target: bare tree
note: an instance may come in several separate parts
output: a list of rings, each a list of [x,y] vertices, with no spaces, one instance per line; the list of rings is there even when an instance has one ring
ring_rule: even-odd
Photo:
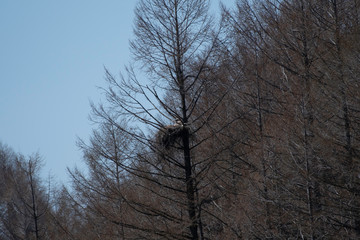
[[[111,128],[127,140],[113,149],[121,148],[123,153],[119,161],[115,161],[112,154],[108,154],[108,148],[116,143],[113,137],[110,144],[105,144],[106,140],[95,132],[93,136],[95,140],[88,146],[82,145],[89,163],[100,163],[100,158],[115,164],[100,174],[110,177],[115,169],[120,168],[125,179],[119,181],[122,188],[117,193],[128,210],[133,212],[134,216],[143,216],[138,221],[131,222],[127,219],[112,218],[114,223],[148,237],[154,234],[161,237],[179,239],[187,238],[194,239],[203,239],[215,228],[211,227],[214,221],[229,228],[236,236],[236,231],[226,224],[220,215],[216,214],[216,200],[223,196],[215,181],[221,177],[220,170],[214,167],[220,159],[216,157],[226,147],[217,147],[207,152],[210,142],[215,145],[219,131],[233,122],[227,118],[224,123],[216,122],[212,124],[211,120],[215,119],[215,113],[221,106],[234,80],[225,85],[210,98],[203,93],[210,90],[211,80],[210,74],[217,69],[220,56],[216,54],[219,32],[213,30],[212,22],[208,14],[208,1],[192,0],[142,0],[137,7],[134,32],[136,37],[130,44],[136,63],[144,70],[149,81],[140,80],[132,67],[127,69],[128,75],[118,80],[106,70],[106,77],[111,87],[106,90],[107,106],[93,106],[93,120]],[[127,192],[124,185],[130,181],[137,194]],[[79,187],[84,179],[74,173],[73,177]],[[93,166],[95,171],[93,176],[97,176],[101,173]],[[142,193],[147,195],[147,201],[141,199]],[[103,166],[111,166],[102,161]],[[97,182],[103,181],[98,177]]]
[[[252,105],[258,109],[258,119],[266,119],[265,125],[258,125],[267,129],[264,136],[271,137],[264,147],[272,155],[271,162],[265,162],[267,166],[264,177],[267,181],[259,198],[264,196],[272,206],[271,217],[276,223],[273,230],[256,228],[253,235],[264,236],[269,233],[279,237],[299,235],[311,238],[346,235],[352,237],[350,230],[356,230],[357,210],[347,203],[355,203],[359,198],[355,196],[357,177],[350,179],[356,173],[357,159],[356,155],[357,139],[353,126],[357,126],[357,96],[357,81],[353,79],[356,67],[353,67],[353,56],[359,51],[355,44],[350,44],[353,40],[356,23],[357,1],[278,1],[239,1],[237,14],[225,13],[234,28],[232,34],[236,35],[241,49],[237,51],[242,57],[238,60],[240,66],[245,66],[249,61],[241,62],[252,57],[256,59],[268,58],[272,63],[268,65],[272,74],[259,75],[261,81],[273,86],[271,95],[279,107],[277,113],[273,116],[264,113],[275,112],[273,108],[258,108],[264,101]],[[253,218],[253,226],[259,226],[257,218]],[[351,170],[344,166],[351,161]],[[252,151],[250,158],[256,156]],[[254,53],[246,49],[255,49]],[[247,56],[241,55],[245,51]],[[352,217],[352,224],[348,223]],[[255,97],[261,95],[251,94]],[[269,146],[273,146],[271,152]],[[351,183],[356,183],[350,187]],[[262,114],[261,109],[265,110]]]
[[[7,189],[1,197],[1,204],[2,212],[0,216],[2,234],[8,239],[46,239],[50,230],[50,225],[48,211],[50,211],[50,202],[48,189],[44,188],[39,177],[39,172],[41,165],[41,160],[39,154],[35,154],[26,158],[20,154],[16,154],[8,150],[1,149],[1,157],[4,161],[1,169],[3,178],[3,182]]]

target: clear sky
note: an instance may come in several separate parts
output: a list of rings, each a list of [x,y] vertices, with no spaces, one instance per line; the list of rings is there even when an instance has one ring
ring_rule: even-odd
[[[49,172],[58,180],[66,183],[67,179],[66,167],[72,168],[76,165],[82,167],[82,155],[75,144],[77,136],[86,140],[90,136],[92,127],[87,118],[90,112],[89,99],[97,103],[101,96],[101,91],[96,86],[104,87],[104,65],[115,75],[130,61],[129,40],[132,36],[132,27],[136,0],[31,0],[0,0],[0,141],[12,147],[15,151],[28,155],[38,151],[43,158],[45,165],[43,171],[44,176]],[[213,0],[213,6],[217,7],[219,1]]]

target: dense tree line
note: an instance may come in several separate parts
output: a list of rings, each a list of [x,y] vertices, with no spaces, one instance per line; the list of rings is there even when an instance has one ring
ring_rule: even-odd
[[[108,88],[104,90],[107,99],[104,104],[92,105],[91,120],[97,125],[88,141],[79,139],[78,143],[89,171],[69,169],[73,186],[53,189],[50,183],[41,182],[38,176],[39,156],[23,157],[2,144],[0,151],[1,177],[6,184],[0,188],[0,238],[5,239],[359,239],[360,233],[360,0],[238,0],[232,9],[222,8],[222,17],[218,23],[208,12],[208,0],[140,0],[135,11],[134,38],[130,43],[135,62],[119,78],[106,70]]]

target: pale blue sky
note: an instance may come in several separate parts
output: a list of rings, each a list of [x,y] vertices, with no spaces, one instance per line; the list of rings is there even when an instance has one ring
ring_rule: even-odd
[[[101,96],[100,91],[95,86],[105,86],[104,77],[104,65],[114,73],[119,73],[130,60],[129,46],[128,42],[132,36],[133,10],[137,1],[133,0],[31,0],[0,0],[0,141],[10,146],[16,151],[27,155],[38,151],[45,161],[44,175],[50,171],[55,178],[65,183],[68,179],[66,172],[66,166],[71,168],[76,165],[83,167],[80,153],[75,144],[77,136],[87,140],[90,135],[92,126],[88,120],[88,116],[90,111],[89,100],[98,102]],[[217,7],[219,1],[213,0],[213,7]]]

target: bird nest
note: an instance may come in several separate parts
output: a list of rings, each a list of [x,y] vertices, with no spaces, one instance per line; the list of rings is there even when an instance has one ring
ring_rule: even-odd
[[[159,131],[157,138],[157,142],[162,146],[167,149],[171,147],[172,146],[176,145],[177,142],[178,144],[180,139],[181,141],[184,131],[184,127],[181,125],[170,125],[165,127]]]

